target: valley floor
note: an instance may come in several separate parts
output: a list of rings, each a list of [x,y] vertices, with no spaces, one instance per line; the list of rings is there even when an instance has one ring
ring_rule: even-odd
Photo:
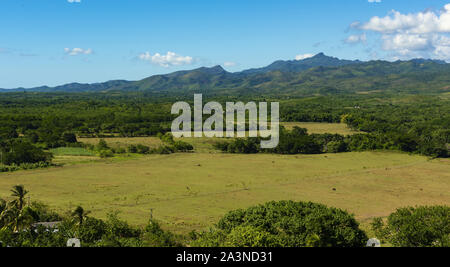
[[[228,211],[274,200],[313,201],[347,210],[356,215],[359,222],[368,223],[372,217],[387,216],[397,208],[406,206],[443,204],[450,205],[450,161],[441,159],[433,160],[420,156],[389,152],[373,152],[290,156],[259,154],[253,155],[206,153],[139,156],[124,160],[117,159],[95,160],[87,156],[78,164],[69,164],[63,167],[0,174],[0,197],[9,197],[12,185],[22,184],[29,190],[31,199],[42,201],[58,211],[65,212],[79,205],[92,212],[92,216],[103,218],[108,212],[119,211],[122,218],[133,224],[144,225],[150,217],[151,209],[155,218],[163,222],[165,227],[179,233],[205,229],[213,224]]]

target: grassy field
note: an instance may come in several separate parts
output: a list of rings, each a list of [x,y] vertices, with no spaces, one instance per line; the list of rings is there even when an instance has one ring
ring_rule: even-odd
[[[152,148],[156,148],[160,146],[162,143],[159,138],[155,137],[141,137],[129,138],[115,137],[113,138],[103,138],[107,143],[110,147],[117,148],[125,148],[125,149],[130,145],[135,145],[140,144],[148,146]],[[101,138],[78,138],[78,141],[84,143],[88,144],[97,145],[99,142]]]
[[[260,154],[256,155],[238,155],[211,153],[156,155],[137,157],[127,160],[117,159],[90,161],[79,164],[70,164],[63,167],[0,174],[0,197],[8,197],[10,188],[16,184],[23,184],[30,192],[30,197],[34,200],[40,200],[59,211],[64,212],[79,205],[92,212],[92,216],[104,217],[110,211],[121,211],[121,217],[133,224],[142,225],[148,220],[151,208],[155,217],[163,222],[165,227],[179,233],[185,233],[194,229],[202,230],[210,226],[228,211],[274,200],[313,201],[348,210],[364,223],[368,223],[372,217],[386,216],[399,207],[419,205],[450,204],[450,160],[429,160],[424,157],[397,153],[381,152],[363,152],[338,154],[289,156]]]
[[[95,156],[95,153],[83,148],[79,148],[63,147],[59,147],[61,148],[51,149],[50,152],[55,156]]]

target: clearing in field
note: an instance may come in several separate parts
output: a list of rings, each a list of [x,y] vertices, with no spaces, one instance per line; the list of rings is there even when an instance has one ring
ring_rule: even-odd
[[[331,134],[350,135],[360,133],[360,132],[350,129],[345,123],[325,123],[305,122],[284,122],[280,124],[286,128],[286,129],[290,130],[296,126],[301,128],[305,128],[308,129],[308,133],[311,134],[323,134],[327,133]]]
[[[54,168],[0,174],[0,197],[8,197],[12,186],[18,184],[25,185],[32,199],[41,201],[62,212],[68,211],[79,205],[92,212],[92,216],[105,217],[108,211],[121,211],[120,216],[133,224],[144,225],[149,218],[151,208],[155,217],[163,222],[164,227],[179,233],[185,233],[194,229],[201,230],[210,226],[228,211],[274,200],[313,201],[348,210],[356,215],[363,223],[376,216],[386,216],[399,207],[419,205],[450,205],[450,162],[443,160],[429,160],[425,157],[386,152],[363,152],[338,154],[289,156],[264,154],[250,155],[238,155],[214,153],[155,155],[140,157],[130,160],[118,160],[114,159]]]
[[[76,148],[66,147],[62,147],[58,148],[52,149],[49,151],[55,156],[95,156],[95,153],[92,152],[84,148],[80,148],[74,147]]]
[[[119,137],[116,137],[112,138],[78,138],[78,141],[84,143],[93,145],[97,145],[99,143],[100,139],[104,139],[110,147],[117,148],[122,148],[126,149],[129,145],[135,145],[139,144],[151,147],[152,148],[156,148],[163,144],[162,143],[160,139],[156,137],[139,137],[129,138]]]

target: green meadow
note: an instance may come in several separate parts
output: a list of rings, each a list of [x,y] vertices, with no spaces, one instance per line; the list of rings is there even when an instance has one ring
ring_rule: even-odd
[[[42,201],[58,211],[65,212],[79,205],[92,212],[92,216],[105,218],[108,212],[119,211],[121,217],[136,225],[145,225],[151,214],[163,223],[164,227],[179,233],[205,229],[213,224],[228,211],[274,200],[313,201],[350,211],[364,224],[368,224],[373,217],[387,216],[397,208],[404,206],[450,204],[450,161],[441,159],[431,160],[425,157],[391,152],[362,152],[337,154],[288,156],[263,154],[249,155],[239,155],[215,153],[201,153],[137,156],[103,159],[81,156],[84,160],[77,164],[67,164],[61,167],[0,174],[0,197],[10,196],[9,188],[17,184],[23,184],[30,192],[31,199]],[[56,155],[56,160],[63,156]]]
[[[385,217],[400,207],[422,205],[450,205],[450,161],[445,159],[431,160],[427,157],[396,152],[360,152],[314,155],[283,155],[261,154],[244,155],[238,154],[223,154],[214,149],[213,144],[220,138],[181,138],[195,147],[195,153],[163,155],[147,155],[125,154],[102,160],[95,153],[83,148],[59,148],[51,150],[59,167],[0,174],[0,197],[8,197],[10,187],[22,183],[30,192],[30,198],[47,204],[56,211],[64,213],[80,205],[91,212],[92,216],[103,218],[110,212],[120,212],[120,216],[135,225],[145,225],[151,214],[163,223],[164,227],[178,233],[207,229],[228,211],[276,200],[312,201],[344,209],[354,214],[366,230],[373,217]],[[344,124],[334,123],[283,123],[286,128],[291,129],[295,126],[307,128],[309,133],[338,133],[343,135],[355,133]],[[110,147],[125,148],[132,144],[142,144],[155,148],[163,144],[158,137],[121,138],[105,138]],[[82,143],[97,145],[100,138],[79,138]]]

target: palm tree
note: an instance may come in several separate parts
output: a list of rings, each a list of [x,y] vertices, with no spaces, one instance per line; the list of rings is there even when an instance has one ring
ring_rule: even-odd
[[[5,222],[6,216],[7,204],[5,200],[1,199],[0,200],[0,229],[6,225],[3,225],[7,222]]]
[[[23,185],[15,185],[11,191],[12,195],[15,199],[8,203],[0,199],[0,227],[10,227],[16,232],[29,226],[34,220],[30,213],[28,209],[24,207],[25,196],[26,196],[28,192]]]
[[[6,209],[7,205],[6,201],[2,199],[0,199],[0,214]]]
[[[81,206],[78,206],[72,213],[72,215],[74,218],[79,224],[79,225],[83,225],[82,224],[84,220],[90,212],[85,211]]]
[[[12,196],[17,198],[17,199],[13,201],[16,205],[20,212],[21,211],[22,211],[24,205],[24,201],[25,197],[28,192],[24,187],[23,185],[15,185],[11,191],[12,192]]]

